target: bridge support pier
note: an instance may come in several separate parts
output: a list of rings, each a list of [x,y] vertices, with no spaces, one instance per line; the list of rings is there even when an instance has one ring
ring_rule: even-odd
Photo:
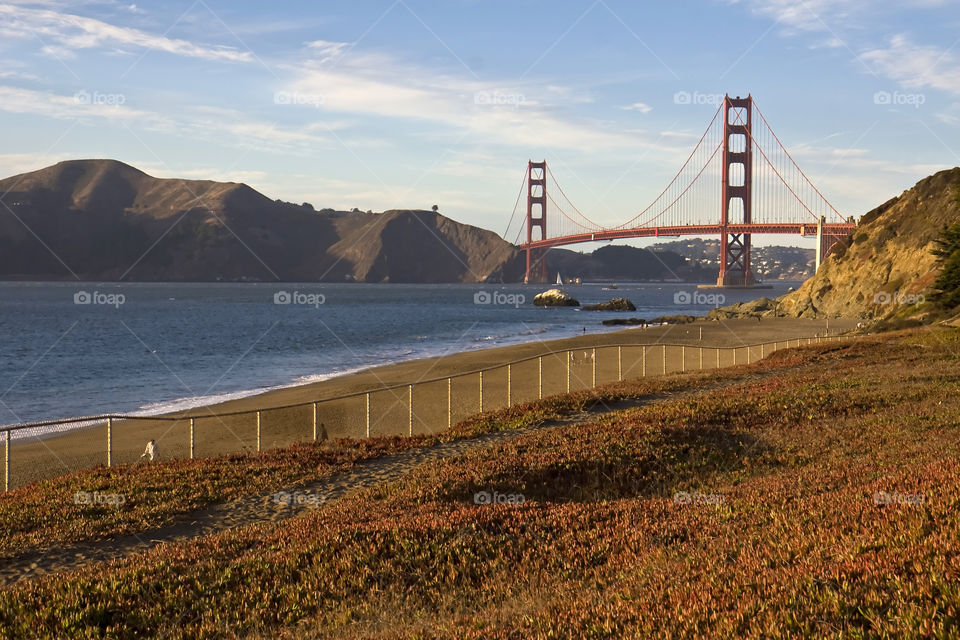
[[[835,231],[825,228],[827,224],[825,216],[821,216],[817,223],[815,273],[818,272],[821,265],[830,254],[838,243],[842,242],[846,234],[842,236]]]
[[[546,184],[547,165],[545,160],[541,162],[528,161],[527,180],[528,191],[527,202],[527,244],[534,241],[533,229],[538,227],[540,234],[539,241],[547,238]],[[526,248],[526,268],[524,282],[542,284],[548,282],[546,258],[547,249],[534,249]]]
[[[717,281],[717,286],[726,286],[739,287],[754,286],[756,282],[750,264],[751,234],[747,233],[739,234],[722,234],[721,242],[720,273]]]

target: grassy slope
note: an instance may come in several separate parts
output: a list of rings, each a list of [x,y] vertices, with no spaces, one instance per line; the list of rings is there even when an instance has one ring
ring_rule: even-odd
[[[960,331],[922,331],[839,346],[813,347],[774,355],[779,374],[652,406],[621,411],[597,421],[526,434],[490,449],[429,465],[402,481],[338,501],[280,526],[259,526],[222,533],[195,543],[166,545],[140,557],[26,583],[0,593],[0,634],[31,636],[105,635],[361,637],[596,637],[692,635],[958,636],[960,549],[960,367]],[[476,491],[524,494],[524,505],[480,506],[471,499]],[[678,490],[723,496],[722,505],[678,504],[673,497]],[[875,505],[876,492],[918,495],[923,504]]]
[[[99,467],[31,484],[0,495],[0,558],[39,551],[54,545],[97,540],[137,533],[171,524],[176,517],[212,504],[249,496],[264,494],[322,479],[366,460],[393,453],[498,430],[519,428],[534,425],[599,403],[610,402],[695,386],[715,376],[691,376],[653,379],[550,398],[474,417],[437,436],[391,437],[299,444],[293,447],[259,453],[190,460],[168,461],[150,465],[136,464],[113,468]],[[76,492],[95,492],[125,496],[122,507],[74,504]],[[721,378],[740,374],[722,371]]]

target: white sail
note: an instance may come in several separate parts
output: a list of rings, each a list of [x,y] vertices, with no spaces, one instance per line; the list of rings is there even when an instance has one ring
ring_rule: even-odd
[[[563,282],[560,273],[558,272],[556,284],[562,286],[563,284]]]

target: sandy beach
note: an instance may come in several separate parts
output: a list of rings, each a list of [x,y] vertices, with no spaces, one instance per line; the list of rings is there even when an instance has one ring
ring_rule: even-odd
[[[464,373],[500,367],[483,375],[483,410],[505,407],[509,401],[514,403],[565,392],[568,386],[566,357],[548,354],[565,349],[576,349],[571,359],[569,386],[572,391],[617,380],[694,369],[741,364],[761,358],[761,349],[747,349],[743,346],[786,341],[826,334],[825,320],[793,319],[749,319],[632,329],[604,334],[590,334],[564,339],[463,352],[383,366],[311,384],[286,388],[172,415],[179,421],[148,419],[115,421],[112,428],[113,465],[137,463],[148,439],[157,441],[160,458],[190,457],[190,417],[194,417],[195,457],[209,456],[257,450],[257,414],[260,410],[260,448],[267,449],[313,438],[315,401],[317,430],[331,438],[358,438],[367,435],[367,391],[370,405],[370,436],[436,433],[481,410],[480,375]],[[37,440],[14,441],[11,450],[11,487],[106,462],[107,425],[99,425]],[[832,335],[853,328],[857,321],[831,320],[828,329]],[[688,345],[687,349],[633,346],[618,349],[616,345],[664,345]],[[527,358],[531,360],[508,367],[502,365]],[[350,393],[357,396],[324,402]],[[388,387],[414,384],[397,389],[376,391]],[[221,415],[246,411],[243,415]],[[301,403],[305,406],[281,408]]]

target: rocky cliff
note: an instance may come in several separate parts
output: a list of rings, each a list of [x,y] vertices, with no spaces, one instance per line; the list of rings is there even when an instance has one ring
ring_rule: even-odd
[[[716,318],[739,315],[770,315],[794,317],[856,317],[868,319],[888,318],[913,308],[921,312],[939,268],[934,255],[935,239],[950,225],[960,221],[960,205],[957,195],[960,184],[960,167],[939,172],[920,181],[915,186],[864,215],[846,244],[836,246],[835,252],[821,265],[820,270],[797,290],[778,299],[725,308],[712,313]]]

